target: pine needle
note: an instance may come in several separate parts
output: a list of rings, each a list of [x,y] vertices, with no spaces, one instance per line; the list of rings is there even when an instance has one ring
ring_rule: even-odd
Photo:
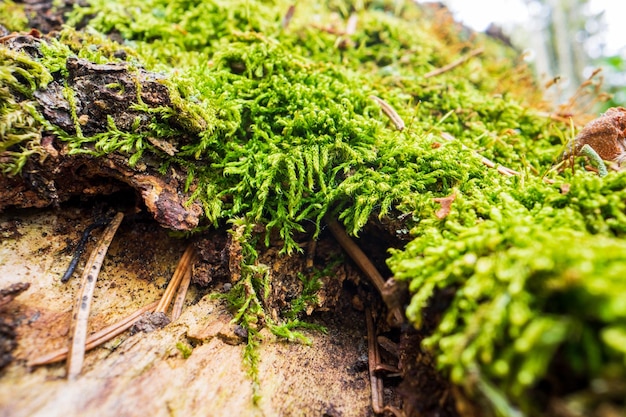
[[[187,271],[189,270],[189,275],[191,275],[191,268],[195,259],[195,248],[190,244],[186,249],[181,258],[168,285],[164,294],[154,312],[166,313],[168,308],[171,303],[174,296],[180,286]]]
[[[501,165],[497,164],[489,159],[481,155],[479,152],[472,150],[473,153],[480,158],[481,162],[486,166],[490,168],[494,168],[501,174],[507,176],[519,176],[520,174],[519,172]],[[446,132],[442,132],[440,135],[441,138],[447,141],[456,141],[456,138]],[[463,149],[471,150],[470,148],[463,144],[462,145]]]
[[[85,351],[88,351],[112,339],[125,331],[138,321],[144,313],[149,312],[154,310],[158,302],[156,301],[139,309],[130,315],[115,323],[89,336],[86,340]],[[61,361],[67,358],[69,349],[65,347],[35,359],[28,363],[29,367],[49,364]]]
[[[88,319],[90,310],[90,306],[96,282],[98,276],[105,256],[112,240],[124,217],[124,213],[118,212],[103,233],[85,266],[81,280],[81,286],[75,304],[71,328],[71,340],[67,365],[67,375],[70,380],[76,379],[80,373],[83,365],[86,346]]]
[[[172,322],[178,319],[182,313],[184,303],[188,290],[191,280],[193,267],[193,263],[195,258],[195,255],[191,260],[186,266],[183,272],[183,276],[172,308],[171,319]]]
[[[393,123],[397,130],[402,131],[405,127],[405,122],[398,114],[392,106],[384,100],[374,95],[370,95],[369,98],[375,101],[381,108],[383,112]]]
[[[366,255],[360,248],[347,234],[341,225],[335,220],[328,221],[328,226],[331,232],[340,245],[375,286],[381,296],[385,293],[385,281],[380,273]],[[402,313],[398,308],[394,308],[390,313],[392,314],[397,323],[401,323],[404,321]]]
[[[470,52],[463,57],[447,65],[437,69],[429,72],[424,75],[424,78],[429,78],[434,77],[440,75],[457,67],[461,65],[469,60],[474,57],[483,53],[485,48],[479,48]]]

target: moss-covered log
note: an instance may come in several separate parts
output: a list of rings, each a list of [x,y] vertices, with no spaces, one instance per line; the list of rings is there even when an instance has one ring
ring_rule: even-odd
[[[398,331],[405,412],[437,413],[435,398],[444,412],[468,414],[484,403],[486,415],[572,415],[579,406],[584,415],[622,409],[626,326],[623,304],[626,215],[626,175],[617,167],[602,178],[586,168],[586,159],[563,151],[588,115],[578,113],[575,102],[556,110],[541,101],[541,94],[516,52],[494,40],[459,26],[443,8],[399,1],[328,2],[238,1],[93,0],[69,13],[68,27],[57,33],[6,34],[0,46],[0,127],[1,207],[55,205],[77,194],[108,194],[130,186],[140,195],[151,216],[167,228],[217,234],[229,242],[231,290],[225,297],[249,337],[246,359],[252,370],[259,369],[258,343],[264,328],[286,339],[306,340],[293,328],[304,325],[302,314],[322,307],[323,298],[337,300],[342,280],[331,280],[339,261],[326,258],[312,270],[301,257],[310,240],[325,239],[325,219],[337,220],[367,248],[379,268],[408,286],[406,316],[413,330]],[[435,396],[419,389],[435,367],[440,372]],[[581,87],[579,98],[598,87],[594,78]],[[447,390],[445,379],[458,388]]]

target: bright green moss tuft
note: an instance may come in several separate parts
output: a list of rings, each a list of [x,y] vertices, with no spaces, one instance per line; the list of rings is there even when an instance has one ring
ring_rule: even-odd
[[[193,352],[193,348],[189,345],[183,342],[177,342],[176,345],[177,350],[182,354],[183,359],[188,359],[191,355]]]
[[[0,5],[0,22],[8,31],[23,31],[28,29],[28,19],[24,11],[23,6],[17,4],[11,0],[4,0]]]
[[[53,78],[45,67],[25,54],[9,50],[0,46],[0,172],[6,175],[17,175],[22,169],[28,158],[43,154],[40,144],[41,134],[37,114],[36,104],[31,98],[36,89],[43,87]]]

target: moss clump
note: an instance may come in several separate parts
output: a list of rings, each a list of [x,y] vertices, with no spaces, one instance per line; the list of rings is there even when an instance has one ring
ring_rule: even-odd
[[[152,110],[138,101],[136,109],[151,114],[152,123],[123,132],[109,120],[109,130],[89,137],[82,134],[75,114],[75,132],[61,132],[47,125],[68,143],[72,153],[88,152],[97,156],[113,152],[125,153],[134,165],[146,152],[159,156],[161,173],[172,165],[182,167],[188,174],[187,184],[195,190],[192,198],[203,202],[207,221],[214,224],[238,216],[267,225],[269,231],[277,229],[284,240],[286,253],[297,249],[291,235],[302,230],[303,222],[313,221],[318,227],[323,216],[331,209],[355,235],[375,211],[381,217],[395,207],[403,211],[413,210],[428,202],[427,192],[446,195],[453,186],[465,183],[471,177],[483,175],[479,162],[455,142],[438,147],[438,132],[457,134],[459,141],[486,148],[489,155],[517,165],[514,148],[502,140],[491,143],[506,126],[509,135],[522,135],[513,129],[524,123],[524,135],[535,135],[547,128],[545,119],[528,116],[515,99],[486,97],[471,79],[489,80],[491,68],[471,67],[472,77],[446,75],[435,82],[425,79],[414,69],[432,70],[443,58],[433,54],[431,63],[411,48],[459,53],[411,22],[420,17],[418,8],[406,6],[398,10],[406,15],[394,16],[383,4],[355,9],[332,5],[339,13],[357,13],[365,23],[355,35],[354,46],[342,52],[334,46],[337,36],[316,28],[314,24],[297,17],[286,30],[280,28],[282,3],[268,5],[246,1],[237,6],[220,2],[174,3],[156,0],[148,2],[92,2],[92,6],[75,11],[76,21],[90,15],[90,26],[100,31],[121,33],[135,49],[128,62],[165,72],[174,103]],[[74,55],[99,63],[111,60],[112,51],[123,49],[92,34],[83,37],[67,30],[57,39],[42,47],[42,63],[56,76],[67,76],[62,62]],[[375,102],[368,97],[374,93],[393,104],[410,125],[403,133],[393,132]],[[167,141],[184,140],[175,155],[166,155],[149,142],[153,137]],[[331,19],[327,8],[303,3],[301,16],[319,12],[322,23]],[[372,54],[386,53],[384,72]],[[141,14],[142,18],[128,20],[127,10]],[[423,39],[426,45],[411,45],[411,39]],[[72,93],[65,94],[71,108]]]
[[[455,207],[444,221],[424,222],[413,231],[417,237],[402,251],[395,251],[388,262],[397,279],[408,279],[413,296],[407,311],[408,317],[419,325],[423,310],[441,288],[455,288],[454,297],[433,335],[425,341],[425,346],[436,352],[439,366],[449,371],[453,381],[470,389],[478,387],[497,406],[499,415],[516,415],[515,405],[531,416],[541,412],[531,394],[534,387],[551,371],[549,366],[559,366],[562,372],[589,381],[602,381],[609,385],[625,377],[626,351],[620,343],[626,324],[626,312],[621,301],[626,288],[623,277],[626,267],[621,260],[626,252],[623,240],[615,237],[623,232],[623,200],[612,200],[612,186],[586,174],[570,177],[571,191],[564,196],[550,186],[536,185],[522,193],[491,193],[457,196]],[[581,202],[595,207],[591,216],[578,206]],[[606,181],[623,183],[624,176],[612,174]],[[486,211],[479,215],[482,206]]]
[[[9,31],[20,31],[28,29],[28,19],[22,7],[16,4],[11,0],[4,0],[0,5],[0,23]]]
[[[193,352],[193,348],[187,344],[182,342],[177,342],[176,345],[177,350],[182,354],[183,359],[188,359],[191,355]]]
[[[605,382],[624,377],[624,314],[621,304],[624,246],[620,239],[626,230],[624,173],[613,173],[602,179],[587,171],[555,173],[552,168],[570,135],[568,126],[546,117],[527,70],[515,63],[515,53],[482,36],[465,32],[453,23],[407,1],[300,2],[288,27],[281,23],[291,1],[237,1],[95,0],[73,12],[70,22],[88,21],[86,30],[65,29],[58,38],[41,43],[37,59],[0,45],[1,108],[0,167],[5,174],[17,175],[27,159],[38,157],[42,129],[55,133],[72,154],[87,153],[99,158],[116,152],[129,158],[129,164],[154,163],[163,175],[172,166],[187,174],[187,191],[204,206],[206,224],[236,223],[244,252],[241,278],[230,295],[240,321],[250,333],[246,358],[254,375],[258,326],[267,323],[276,334],[299,339],[288,323],[297,323],[297,312],[283,325],[268,322],[261,303],[270,277],[256,261],[254,224],[264,224],[267,244],[272,230],[280,234],[286,254],[300,249],[292,236],[312,223],[318,233],[324,216],[338,217],[353,236],[376,217],[399,216],[416,237],[404,250],[393,251],[388,263],[397,279],[409,281],[412,298],[406,314],[415,326],[421,326],[423,309],[444,289],[454,290],[454,299],[426,344],[437,355],[439,367],[457,383],[490,399],[498,415],[516,415],[518,408],[533,416],[543,411],[532,395],[553,369],[565,369],[581,382],[571,390],[591,390],[591,380]],[[139,90],[133,107],[145,120],[124,128],[110,120],[103,132],[83,134],[79,114],[73,111],[74,128],[64,130],[39,115],[31,95],[52,79],[68,82],[67,59],[79,57],[98,63],[125,61],[131,69],[159,72],[170,93],[171,102],[155,108],[144,104]],[[408,127],[397,132],[370,95],[383,99],[396,109]],[[484,166],[473,151],[520,172],[517,177],[506,177]],[[428,73],[478,49],[486,51],[452,70],[433,77]],[[450,212],[436,217],[437,198],[455,195]],[[359,20],[354,34],[342,33],[351,14]],[[105,34],[114,34],[123,44],[107,40]],[[71,108],[72,92],[69,87],[64,96]],[[171,150],[154,143],[171,143]]]
[[[44,155],[40,145],[41,135],[41,126],[38,119],[35,101],[32,99],[34,91],[45,86],[51,79],[49,72],[42,64],[22,53],[12,51],[5,48],[0,48],[0,172],[6,175],[15,175],[19,173],[29,158]]]

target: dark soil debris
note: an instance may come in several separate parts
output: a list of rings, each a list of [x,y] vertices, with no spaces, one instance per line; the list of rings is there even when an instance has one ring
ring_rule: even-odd
[[[200,239],[195,244],[196,250],[199,256],[199,260],[194,266],[194,270],[192,278],[192,282],[203,287],[207,286],[213,281],[222,281],[228,279],[230,275],[229,265],[231,240],[222,234],[213,233],[211,235]]]
[[[19,295],[30,287],[30,283],[19,282],[11,285],[0,290],[0,370],[7,366],[13,359],[12,352],[17,346],[16,335],[16,330],[17,324],[5,307]]]
[[[148,312],[136,323],[131,327],[130,334],[132,335],[140,332],[149,333],[162,328],[169,324],[171,320],[162,312],[158,312],[152,313]]]

